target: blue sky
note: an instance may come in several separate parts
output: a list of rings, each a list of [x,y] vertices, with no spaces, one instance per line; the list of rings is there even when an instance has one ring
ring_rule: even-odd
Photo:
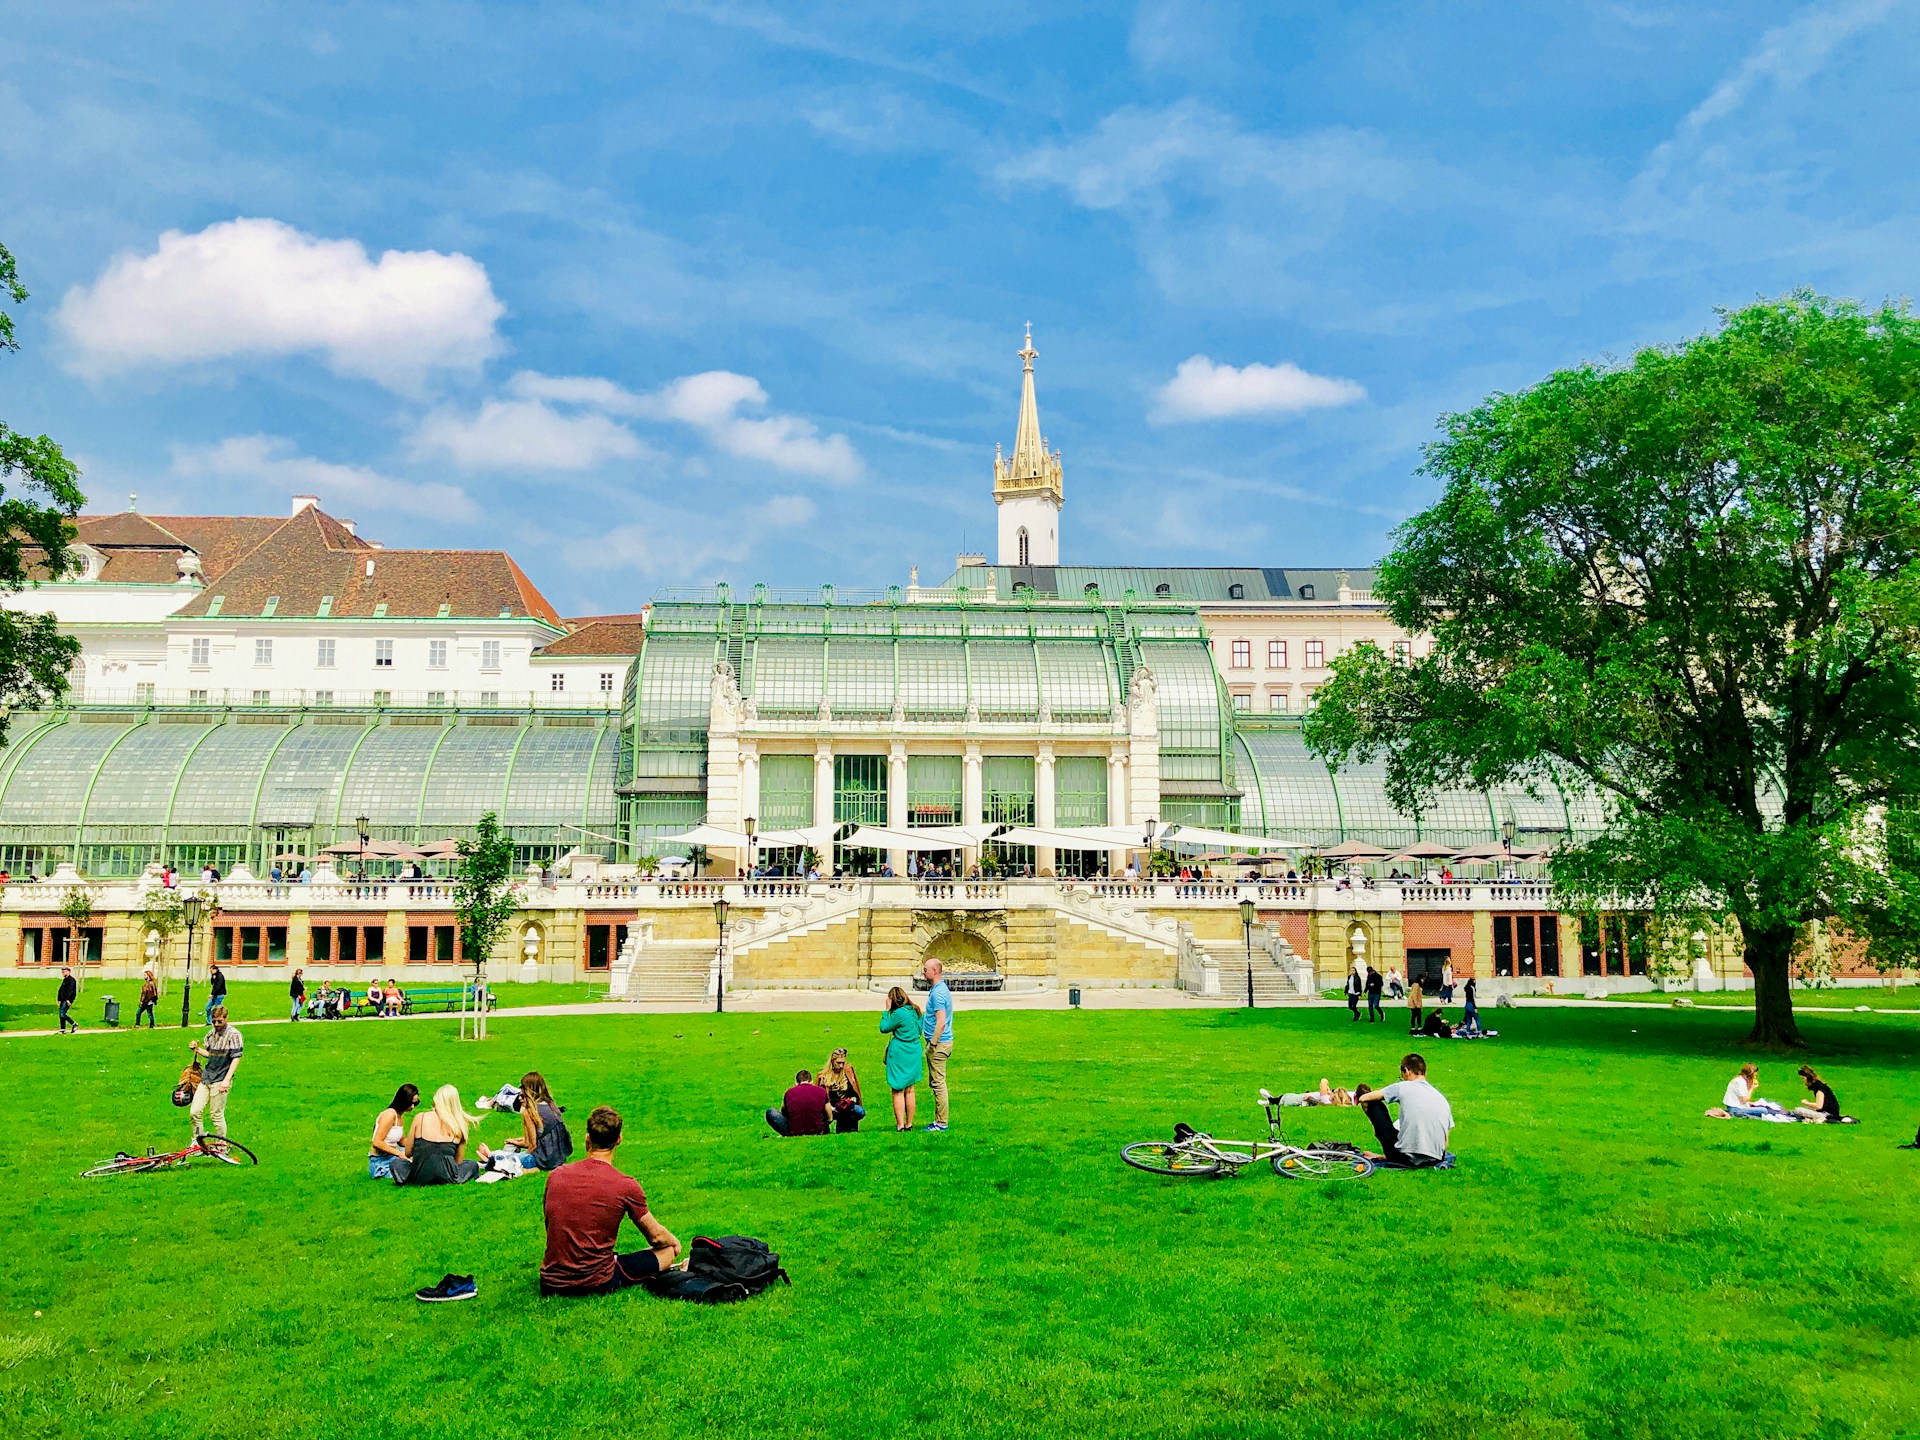
[[[658,587],[712,580],[862,587],[945,575],[958,548],[990,545],[992,447],[1013,440],[1022,323],[1034,325],[1043,426],[1065,459],[1068,562],[1367,564],[1435,488],[1414,472],[1437,415],[1569,364],[1699,332],[1719,307],[1804,286],[1874,300],[1910,292],[1920,233],[1920,5],[1883,0],[1804,4],[1147,4],[1050,12],[1029,4],[652,5],[42,4],[16,8],[0,38],[0,230],[31,289],[18,355],[0,361],[0,414],[15,428],[52,433],[81,461],[96,508],[274,513],[305,490],[388,544],[507,547],[567,614],[634,609]]]

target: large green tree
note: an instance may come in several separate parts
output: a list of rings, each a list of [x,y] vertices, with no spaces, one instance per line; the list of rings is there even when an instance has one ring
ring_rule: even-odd
[[[85,500],[78,486],[78,469],[49,437],[20,434],[0,420],[0,599],[19,591],[36,575],[62,574],[72,566],[73,519]],[[25,614],[0,606],[0,740],[5,736],[9,709],[47,704],[65,692],[69,670],[80,651],[78,642],[60,635],[53,616]],[[10,251],[0,244],[0,352],[18,350],[13,309],[28,298]]]
[[[1614,365],[1582,365],[1446,418],[1422,470],[1445,484],[1438,504],[1402,525],[1376,584],[1399,626],[1431,637],[1431,652],[1403,665],[1368,647],[1341,656],[1307,726],[1309,744],[1335,764],[1384,754],[1390,794],[1411,808],[1446,786],[1512,783],[1585,787],[1607,802],[1608,831],[1557,855],[1551,865],[1570,908],[1630,907],[1735,920],[1755,983],[1753,1040],[1797,1045],[1789,984],[1796,938],[1811,920],[1835,920],[1883,963],[1909,962],[1920,930],[1920,552],[1920,326],[1902,305],[1867,309],[1804,294],[1724,314],[1712,333]]]

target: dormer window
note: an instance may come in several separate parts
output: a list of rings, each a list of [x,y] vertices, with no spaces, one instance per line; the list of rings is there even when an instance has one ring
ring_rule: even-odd
[[[1170,598],[1171,594],[1171,586],[1167,583],[1163,582],[1156,585],[1155,590],[1155,597],[1161,599]]]
[[[1315,589],[1314,584],[1302,584],[1298,589],[1298,597],[1303,600],[1313,600],[1315,597]]]
[[[1245,598],[1245,585],[1240,583],[1231,583],[1228,588],[1228,599],[1241,600]]]

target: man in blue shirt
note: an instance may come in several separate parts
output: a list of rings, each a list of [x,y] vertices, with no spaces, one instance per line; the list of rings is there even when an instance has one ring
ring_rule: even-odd
[[[947,1062],[952,1050],[954,1012],[951,992],[943,977],[943,967],[939,959],[928,959],[923,968],[923,975],[930,985],[923,1026],[927,1049],[927,1071],[935,1105],[935,1119],[923,1129],[937,1133],[947,1131],[949,1111],[947,1076]]]

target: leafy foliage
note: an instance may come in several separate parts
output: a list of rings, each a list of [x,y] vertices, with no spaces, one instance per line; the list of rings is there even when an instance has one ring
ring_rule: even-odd
[[[70,545],[75,533],[71,521],[85,500],[78,486],[78,469],[49,437],[23,435],[0,421],[0,597],[18,592],[33,578],[64,574],[75,564]],[[68,672],[81,651],[78,642],[59,634],[54,617],[0,608],[0,740],[5,736],[9,708],[44,705],[66,692]],[[18,350],[12,309],[29,298],[10,252],[0,244],[0,351]]]
[[[478,979],[489,956],[518,908],[511,887],[515,849],[511,838],[501,831],[495,814],[490,811],[480,818],[475,839],[458,841],[459,864],[455,876],[454,902],[464,955],[471,960]]]
[[[1609,833],[1557,855],[1553,877],[1577,902],[1737,920],[1756,983],[1755,1040],[1796,1041],[1787,981],[1795,939],[1811,921],[1837,920],[1885,963],[1907,958],[1920,932],[1920,870],[1914,864],[1920,779],[1920,326],[1903,306],[1871,310],[1803,294],[1724,315],[1717,331],[1616,367],[1580,366],[1446,420],[1423,469],[1446,483],[1440,503],[1403,525],[1376,585],[1398,625],[1432,636],[1431,653],[1405,666],[1368,647],[1341,656],[1306,728],[1311,745],[1334,761],[1385,754],[1389,792],[1404,805],[1452,785],[1506,783],[1585,790],[1606,802]]]

